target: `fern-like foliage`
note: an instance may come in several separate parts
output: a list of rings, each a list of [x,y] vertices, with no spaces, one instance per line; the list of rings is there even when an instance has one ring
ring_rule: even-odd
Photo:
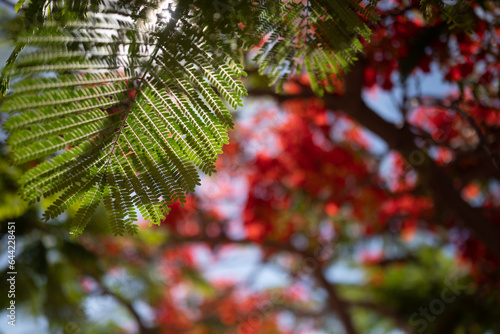
[[[331,93],[339,71],[347,71],[352,63],[357,60],[356,56],[363,51],[360,37],[368,41],[372,34],[366,23],[368,21],[375,21],[379,18],[375,8],[378,0],[370,1],[366,7],[362,6],[360,0],[322,0],[286,1],[275,3],[273,7],[268,6],[272,1],[260,1],[261,11],[260,21],[266,40],[265,44],[260,49],[256,59],[260,66],[260,72],[269,76],[272,84],[277,84],[279,91],[284,80],[292,74],[300,73],[304,66],[309,74],[312,88],[317,94],[322,95],[325,89]]]
[[[434,21],[436,18],[440,17],[443,21],[447,23],[449,29],[458,28],[468,32],[472,32],[474,27],[475,19],[474,8],[472,5],[474,1],[468,0],[420,0],[421,9],[425,19],[430,22]]]
[[[328,91],[333,87],[332,78],[339,70],[346,70],[362,47],[359,37],[368,39],[371,34],[364,21],[377,19],[374,7],[376,0],[365,8],[358,0],[319,0],[301,1],[265,0],[255,1],[233,0],[208,1],[194,0],[171,1],[159,0],[31,0],[25,11],[27,26],[15,41],[15,49],[3,72],[1,84],[9,92],[0,109],[10,115],[4,126],[10,134],[9,143],[13,162],[18,164],[36,160],[43,161],[21,177],[21,194],[26,201],[33,203],[42,197],[57,196],[44,215],[46,219],[52,219],[77,203],[78,208],[71,232],[74,236],[81,233],[99,204],[104,203],[112,231],[118,235],[136,232],[137,211],[151,223],[159,224],[173,202],[180,201],[200,183],[199,172],[214,173],[214,163],[228,137],[227,130],[233,125],[227,105],[237,109],[247,91],[238,79],[244,74],[242,50],[256,46],[264,35],[267,39],[256,57],[263,72],[280,84],[288,75],[287,66],[298,72],[303,66],[310,73],[313,90],[321,94],[324,86]]]
[[[152,223],[159,223],[173,201],[183,201],[186,193],[192,191],[199,182],[198,169],[209,174],[214,171],[214,164],[223,144],[228,141],[227,130],[233,125],[230,114],[222,98],[235,108],[240,105],[246,92],[238,78],[244,73],[223,48],[217,57],[206,44],[202,28],[184,19],[190,11],[190,1],[183,1],[175,7],[160,10],[151,5],[147,18],[139,17],[125,5],[110,1],[101,3],[97,12],[89,11],[84,19],[75,19],[69,14],[54,17],[19,36],[16,42],[26,49],[6,72],[12,79],[12,92],[2,106],[2,111],[12,113],[4,126],[11,134],[9,141],[14,163],[22,163],[49,156],[53,157],[32,169],[21,178],[23,198],[29,203],[54,194],[60,195],[45,213],[46,219],[54,218],[76,202],[81,201],[71,231],[74,235],[80,234],[101,200],[106,207],[112,231],[120,236],[124,231],[135,232],[136,209]]]

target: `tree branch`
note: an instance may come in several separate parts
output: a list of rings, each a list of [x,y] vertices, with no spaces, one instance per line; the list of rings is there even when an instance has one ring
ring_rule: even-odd
[[[102,287],[102,292],[103,294],[108,295],[114,298],[123,306],[127,309],[134,318],[139,328],[139,334],[155,334],[157,329],[153,328],[148,328],[144,325],[142,320],[140,316],[136,311],[130,302],[128,301],[118,294],[106,288]]]
[[[327,281],[323,274],[319,261],[317,261],[314,274],[321,286],[327,291],[329,298],[329,303],[331,310],[337,313],[345,329],[348,334],[358,334],[353,325],[351,317],[344,301],[337,295],[335,286],[331,283]],[[255,242],[246,239],[238,240],[231,239],[222,233],[221,235],[215,238],[210,238],[206,236],[202,235],[185,238],[176,235],[172,235],[168,243],[170,248],[176,242],[206,242],[212,245],[220,245],[233,243],[242,244],[254,244]],[[306,251],[302,251],[297,249],[291,245],[285,243],[281,243],[265,240],[261,243],[266,247],[267,247],[296,254],[304,258],[315,258],[314,254]]]
[[[482,241],[494,255],[500,258],[500,243],[498,239],[500,235],[500,226],[494,224],[485,217],[478,208],[471,207],[461,196],[459,191],[454,187],[452,182],[443,168],[439,167],[427,153],[416,145],[414,141],[415,137],[406,123],[401,129],[386,121],[364,103],[362,96],[364,62],[360,59],[345,78],[345,95],[326,94],[323,99],[328,109],[340,110],[354,119],[363,126],[384,140],[390,148],[399,152],[402,156],[418,173],[420,182],[428,191],[438,206],[443,209],[452,213],[457,220],[474,233],[476,237]],[[269,91],[249,90],[249,94],[274,96],[280,102],[296,98],[314,97],[309,92],[295,96],[291,95],[279,96]]]
[[[362,125],[383,139],[391,149],[397,150],[408,163],[418,172],[420,182],[426,187],[437,204],[441,207],[454,214],[455,218],[475,234],[489,249],[493,253],[500,258],[500,244],[498,240],[500,233],[500,226],[494,224],[485,217],[479,209],[471,207],[454,187],[450,179],[443,169],[436,165],[426,152],[415,145],[414,136],[407,126],[399,128],[386,121],[366,105],[362,99],[361,92],[363,85],[363,74],[364,66],[363,62],[359,62],[346,77],[346,87],[344,96],[336,96],[328,95],[323,99],[329,108],[340,109],[355,119]]]
[[[314,270],[314,274],[317,280],[326,291],[328,295],[329,299],[330,308],[336,312],[340,319],[345,329],[348,334],[356,334],[358,333],[354,327],[347,303],[344,302],[338,295],[337,291],[336,286],[327,280],[319,263]]]
[[[479,139],[480,144],[483,148],[490,158],[493,164],[497,170],[500,170],[500,163],[497,154],[491,150],[491,147],[489,146],[486,138],[479,126],[471,116],[459,107],[457,102],[453,102],[451,108],[459,113],[463,117],[464,117],[475,131]]]

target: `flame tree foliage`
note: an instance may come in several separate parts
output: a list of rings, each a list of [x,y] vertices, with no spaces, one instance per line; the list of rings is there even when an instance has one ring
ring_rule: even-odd
[[[213,105],[210,105],[207,96],[218,100],[232,95],[236,86],[229,86],[226,97],[215,80],[221,80],[220,67],[211,63],[203,73],[199,64],[206,64],[191,54],[191,39],[183,50],[196,61],[166,68],[180,75],[163,78],[153,47],[141,49],[135,21],[119,20],[125,7],[115,7],[113,16],[99,16],[104,4],[92,3],[89,8],[61,12],[45,6],[25,7],[29,29],[19,34],[18,46],[4,72],[4,85],[10,75],[13,97],[8,97],[2,108],[47,102],[47,109],[30,107],[7,120],[47,116],[85,103],[112,103],[95,111],[121,124],[118,130],[91,135],[87,145],[108,138],[124,138],[137,129],[138,136],[129,146],[116,139],[116,147],[124,150],[99,151],[99,154],[113,154],[115,160],[103,159],[113,166],[99,174],[99,168],[86,168],[83,172],[103,176],[75,198],[83,198],[83,211],[96,207],[95,223],[77,240],[68,240],[60,228],[71,224],[75,233],[84,221],[81,209],[69,208],[71,220],[63,216],[52,220],[52,224],[37,223],[37,212],[31,209],[18,219],[18,235],[26,245],[19,255],[20,277],[19,301],[35,314],[43,313],[54,331],[119,333],[128,330],[114,322],[106,326],[77,310],[87,297],[111,297],[137,322],[129,333],[306,333],[312,331],[356,333],[389,332],[393,328],[409,333],[498,333],[499,292],[498,251],[499,6],[495,2],[457,3],[453,7],[437,1],[384,1],[377,4],[374,17],[359,11],[362,24],[352,30],[347,48],[339,42],[324,50],[328,16],[316,15],[312,5],[334,6],[333,1],[300,3],[305,6],[300,14],[291,7],[272,7],[268,11],[258,11],[254,3],[234,2],[232,6],[205,5],[203,12],[210,18],[202,38],[218,38],[222,54],[210,48],[205,52],[215,59],[240,63],[246,55],[233,52],[256,45],[252,50],[262,72],[281,86],[281,95],[266,87],[250,63],[246,82],[250,104],[254,97],[262,110],[250,122],[242,114],[217,166],[216,187],[186,198],[184,210],[176,205],[160,227],[141,230],[137,237],[111,238],[103,233],[103,208],[98,208],[94,198],[102,196],[107,212],[110,206],[118,207],[112,228],[131,230],[132,212],[122,211],[122,200],[128,193],[132,204],[146,213],[151,200],[162,199],[162,193],[153,189],[171,186],[183,178],[161,163],[163,148],[151,143],[158,133],[148,127],[148,116],[160,122],[156,107],[173,118],[207,112],[206,118],[224,128]],[[287,273],[285,285],[265,286],[256,295],[244,282],[217,279],[206,274],[212,264],[215,267],[227,254],[238,254],[248,244],[260,250],[258,269],[270,267]],[[203,118],[200,133],[190,129],[198,124],[185,121],[185,117],[166,122],[163,130],[178,145],[180,156],[196,165],[195,134],[203,135],[209,127]],[[368,103],[377,92],[383,96],[393,96],[397,119],[383,119]],[[25,198],[26,188],[42,192],[57,186],[59,180],[71,182],[64,170],[73,163],[91,164],[100,160],[80,160],[72,156],[49,183],[30,188],[30,183],[23,183]],[[327,275],[346,262],[363,273],[363,280],[345,282]],[[2,194],[14,191],[18,169],[2,164]],[[51,51],[62,47],[64,56],[36,52],[45,44],[22,49],[23,41],[34,43],[36,38],[52,39]],[[25,130],[34,128],[47,141],[65,141],[69,137],[55,129],[51,138],[32,125],[10,138],[13,142],[31,134]],[[49,32],[54,22],[81,22],[88,17],[97,32],[68,23],[67,29],[52,29],[62,35],[42,34]],[[426,87],[429,73],[441,75],[449,90]],[[116,66],[117,70],[73,71],[79,63],[89,66]],[[102,33],[112,17],[125,26],[116,33]],[[135,302],[141,301],[152,307],[153,319],[149,323]],[[45,75],[39,76],[22,71],[35,71],[36,65],[30,59],[44,59]],[[79,91],[101,93],[108,99],[79,100]],[[154,103],[152,90],[162,84],[165,104]],[[63,92],[76,101],[48,108]],[[129,160],[134,176],[112,169]],[[188,27],[198,19],[189,13],[175,27]],[[380,153],[369,140],[376,134],[387,147]],[[300,15],[300,24],[280,26],[281,19]],[[139,72],[118,71],[142,59]],[[261,94],[278,102],[281,110],[262,103]],[[145,6],[130,12],[141,18],[150,17]],[[43,166],[51,166],[70,156],[59,155]],[[262,30],[258,40],[247,40],[247,33]],[[25,143],[18,146],[18,155],[31,154]],[[24,100],[23,87],[32,87],[32,98]],[[124,34],[129,45],[114,51]],[[134,179],[149,193],[136,193]],[[141,30],[155,20],[137,21]],[[171,177],[158,179],[144,173],[158,173]],[[338,23],[338,9],[327,12]],[[64,143],[71,152],[79,147],[72,142]],[[107,84],[75,82],[103,79]],[[224,25],[218,20],[242,15]],[[67,67],[59,73],[52,67],[59,63]],[[175,18],[175,6],[164,20]],[[189,84],[192,90],[183,90],[176,84]],[[349,23],[337,24],[337,29],[352,27]],[[184,136],[176,137],[166,125]],[[144,34],[161,40],[161,34]],[[119,94],[106,89],[125,89]],[[281,35],[272,34],[273,29],[281,29]],[[246,188],[235,186],[243,181]]]
[[[26,26],[15,38],[15,49],[3,73],[3,88],[12,90],[2,105],[2,111],[11,114],[4,126],[11,134],[9,141],[13,162],[18,164],[45,157],[51,158],[28,171],[20,180],[22,198],[31,203],[56,193],[61,194],[45,212],[46,219],[53,219],[79,200],[80,208],[70,232],[80,235],[98,204],[103,201],[114,234],[136,233],[137,210],[152,223],[159,224],[163,213],[176,201],[185,202],[185,193],[192,192],[199,182],[198,169],[210,175],[214,170],[213,164],[227,139],[227,130],[234,125],[225,102],[234,108],[240,106],[246,91],[239,79],[244,73],[237,55],[260,41],[259,36],[271,34],[258,56],[262,72],[268,72],[274,82],[286,77],[288,69],[282,68],[284,62],[302,65],[294,59],[303,59],[317,92],[323,91],[317,81],[327,81],[326,88],[331,90],[331,73],[347,67],[362,49],[360,38],[369,39],[371,32],[359,14],[370,20],[376,20],[374,8],[349,0],[301,2],[268,1],[239,3],[238,7],[222,7],[209,1],[78,1],[30,1],[26,9]]]

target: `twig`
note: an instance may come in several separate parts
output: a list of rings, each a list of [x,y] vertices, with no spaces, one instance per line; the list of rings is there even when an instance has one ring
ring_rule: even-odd
[[[489,146],[486,138],[479,126],[471,116],[460,108],[457,101],[454,101],[450,107],[457,112],[463,117],[467,120],[470,125],[475,131],[479,139],[479,143],[483,148],[490,158],[493,164],[497,170],[500,170],[500,163],[497,154],[492,151],[490,146]]]
[[[326,291],[328,295],[330,303],[330,307],[337,313],[345,329],[347,334],[356,334],[358,333],[354,327],[350,313],[346,303],[338,296],[335,285],[328,281],[324,275],[322,268],[319,265],[315,267],[314,273],[317,279],[322,286]]]
[[[106,295],[108,295],[114,298],[115,299],[130,312],[136,321],[137,324],[139,328],[139,333],[142,334],[151,334],[156,332],[157,331],[153,328],[149,328],[145,327],[141,318],[134,308],[131,303],[118,294],[104,287],[102,287],[102,293]]]

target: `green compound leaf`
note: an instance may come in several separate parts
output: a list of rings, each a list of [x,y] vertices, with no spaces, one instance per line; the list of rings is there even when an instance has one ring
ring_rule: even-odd
[[[199,170],[211,174],[223,144],[228,142],[227,130],[234,125],[225,102],[235,108],[241,106],[246,90],[237,79],[244,73],[226,50],[217,50],[219,55],[215,58],[212,48],[207,48],[202,28],[182,19],[189,11],[189,0],[173,8],[161,10],[150,9],[156,16],[156,20],[137,18],[126,6],[111,2],[102,3],[99,12],[88,12],[85,19],[72,19],[71,15],[52,16],[44,23],[18,36],[16,44],[26,47],[5,72],[13,84],[0,110],[11,114],[4,126],[10,133],[9,143],[13,162],[18,164],[41,158],[48,158],[25,174],[21,180],[21,196],[30,203],[58,193],[57,198],[44,214],[45,219],[53,219],[78,201],[79,208],[70,231],[76,236],[81,233],[100,202],[104,203],[113,233],[135,232],[136,210],[151,223],[159,224],[168,205],[181,200],[200,183]]]
[[[7,93],[0,110],[10,114],[3,127],[8,131],[12,162],[19,164],[41,159],[41,163],[24,174],[20,181],[22,198],[32,204],[44,197],[58,195],[43,216],[52,220],[73,205],[79,205],[70,231],[75,236],[81,234],[98,206],[103,202],[113,234],[136,233],[138,212],[152,224],[159,224],[173,202],[180,201],[200,183],[199,172],[214,173],[214,163],[228,139],[227,130],[234,126],[227,104],[236,109],[247,93],[239,79],[246,74],[241,65],[245,50],[258,47],[256,59],[262,74],[266,74],[279,89],[290,74],[308,71],[313,91],[320,95],[333,89],[336,73],[347,70],[362,50],[361,37],[368,41],[372,33],[365,22],[378,20],[375,6],[378,0],[372,0],[365,6],[358,0],[318,0],[300,1],[266,0],[255,1],[237,0],[204,1],[122,0],[32,0],[22,7],[26,28],[16,38],[13,52],[0,77],[0,92]]]

